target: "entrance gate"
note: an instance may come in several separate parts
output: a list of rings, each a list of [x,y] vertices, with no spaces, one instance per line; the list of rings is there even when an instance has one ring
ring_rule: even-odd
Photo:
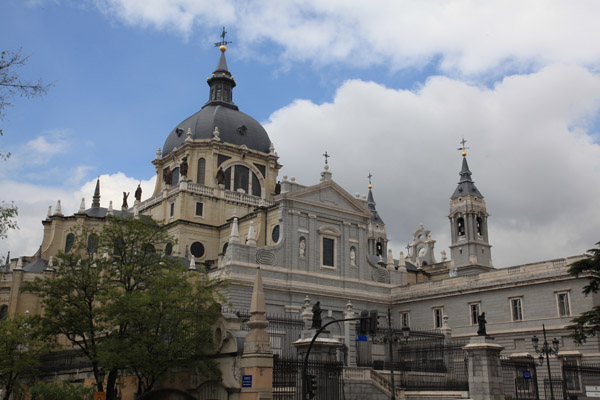
[[[505,400],[538,400],[539,398],[536,366],[533,361],[521,360],[501,359],[504,385]]]

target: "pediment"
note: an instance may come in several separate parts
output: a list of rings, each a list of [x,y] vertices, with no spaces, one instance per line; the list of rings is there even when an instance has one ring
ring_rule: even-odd
[[[358,214],[369,218],[371,214],[366,205],[360,200],[355,198],[333,181],[327,181],[313,186],[307,187],[297,191],[286,193],[285,198],[291,201],[324,207],[354,214]]]

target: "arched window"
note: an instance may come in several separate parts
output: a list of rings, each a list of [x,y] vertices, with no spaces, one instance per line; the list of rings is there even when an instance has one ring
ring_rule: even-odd
[[[376,255],[378,256],[383,254],[383,245],[381,241],[378,241],[376,244]]]
[[[7,315],[8,313],[8,306],[6,305],[2,305],[0,308],[0,320],[4,319]]]
[[[477,227],[477,233],[480,237],[482,234],[482,227],[483,221],[481,217],[477,217],[476,221]]]
[[[156,252],[156,250],[154,246],[152,244],[148,243],[145,245],[144,245],[143,249],[146,254],[152,254]]]
[[[89,254],[93,254],[97,253],[98,247],[98,242],[99,240],[97,235],[93,234],[92,234],[88,236],[87,250]]]
[[[200,258],[204,255],[205,251],[205,249],[201,242],[194,242],[191,246],[191,251],[192,255],[196,258]]]
[[[458,236],[464,236],[465,234],[464,218],[462,217],[461,217],[457,219],[457,232]]]
[[[225,255],[226,252],[228,247],[228,243],[225,243],[223,246],[222,250],[222,254]]]
[[[171,243],[167,243],[167,245],[165,247],[165,255],[169,256],[172,255],[173,245]]]
[[[70,252],[74,244],[75,239],[75,235],[73,233],[69,233],[66,238],[65,248],[65,252],[67,253]]]
[[[206,161],[203,157],[198,159],[197,178],[197,183],[200,184],[205,184],[205,171]]]
[[[260,197],[261,195],[261,184],[258,176],[247,167],[239,164],[228,168],[225,171],[225,189],[237,191],[238,189],[242,189],[245,193]],[[233,172],[233,189],[231,186],[231,178]]]
[[[177,185],[179,181],[179,167],[177,167],[172,170],[172,183],[173,185]]]

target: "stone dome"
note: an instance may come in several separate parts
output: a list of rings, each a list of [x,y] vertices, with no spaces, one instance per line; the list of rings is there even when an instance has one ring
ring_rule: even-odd
[[[267,133],[260,123],[250,116],[226,105],[220,104],[209,104],[179,124],[169,135],[163,146],[163,156],[167,155],[176,147],[181,147],[186,139],[188,130],[191,130],[192,135],[192,139],[211,139],[216,126],[218,128],[221,141],[239,146],[244,145],[253,150],[268,153],[271,142]]]
[[[176,147],[181,147],[186,139],[188,131],[191,131],[191,139],[212,139],[215,128],[218,128],[220,141],[240,146],[244,145],[249,149],[268,153],[271,143],[267,133],[260,123],[248,115],[239,111],[233,100],[233,88],[237,85],[228,69],[225,56],[226,46],[220,46],[221,55],[216,69],[207,82],[210,88],[208,101],[201,110],[179,124],[169,135],[163,146],[163,157],[167,155]]]

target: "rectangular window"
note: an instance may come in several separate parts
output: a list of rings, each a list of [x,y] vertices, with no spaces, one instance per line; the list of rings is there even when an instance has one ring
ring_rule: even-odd
[[[523,320],[522,303],[522,299],[520,298],[512,298],[510,300],[512,319],[514,321],[519,321]]]
[[[403,328],[406,327],[410,327],[410,321],[409,312],[402,312],[401,315],[401,323]]]
[[[335,267],[334,260],[334,248],[335,240],[330,238],[325,238],[324,236],[322,244],[323,249],[322,256],[322,265],[324,266]]]
[[[441,308],[434,308],[433,311],[433,316],[434,328],[442,328],[443,324],[443,308],[439,307]]]
[[[480,314],[480,303],[473,303],[469,305],[470,311],[470,321],[471,325],[477,325],[478,323],[478,318]]]
[[[195,215],[200,217],[203,216],[203,203],[201,202],[196,202],[196,211]]]
[[[571,315],[570,308],[569,293],[567,292],[562,292],[556,294],[558,310],[559,317],[570,316],[570,313]]]
[[[173,217],[174,215],[174,203],[171,203],[170,206],[170,217]]]

